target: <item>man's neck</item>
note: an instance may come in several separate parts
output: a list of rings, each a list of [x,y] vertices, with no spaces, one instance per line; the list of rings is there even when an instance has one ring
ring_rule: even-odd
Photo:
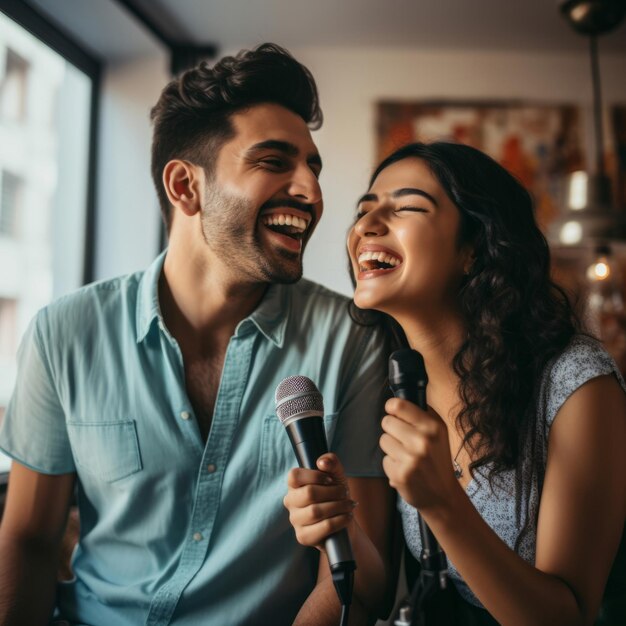
[[[267,284],[237,282],[224,271],[219,262],[212,264],[209,260],[194,258],[193,254],[178,253],[170,249],[166,256],[162,273],[159,283],[159,299],[164,320],[171,333],[183,345],[195,345],[200,352],[214,349],[217,344],[224,345],[232,335],[238,323],[252,313],[260,302],[267,288]]]

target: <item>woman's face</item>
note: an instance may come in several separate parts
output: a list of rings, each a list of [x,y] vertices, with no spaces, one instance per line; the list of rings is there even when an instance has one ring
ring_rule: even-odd
[[[390,165],[379,174],[369,191],[359,200],[357,219],[348,237],[348,248],[356,282],[354,301],[360,308],[375,309],[397,316],[404,312],[417,313],[421,308],[431,314],[455,306],[460,280],[471,264],[471,250],[466,246],[459,249],[458,238],[460,219],[459,211],[446,194],[444,189],[423,160],[411,157]]]

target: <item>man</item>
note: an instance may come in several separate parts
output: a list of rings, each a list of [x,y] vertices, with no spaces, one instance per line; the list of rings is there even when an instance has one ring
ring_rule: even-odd
[[[56,603],[59,619],[90,626],[284,624],[337,624],[338,604],[325,561],[298,545],[282,504],[288,469],[296,463],[287,438],[274,413],[273,390],[284,377],[302,373],[317,383],[325,399],[327,434],[348,470],[352,497],[360,503],[354,516],[385,558],[388,550],[387,513],[393,507],[377,451],[384,369],[382,340],[372,328],[356,325],[347,315],[346,299],[301,278],[303,249],[321,215],[320,158],[307,126],[322,123],[315,84],[309,72],[280,47],[269,44],[222,60],[211,69],[204,63],[167,85],[154,109],[153,174],[169,236],[169,247],[146,272],[88,286],[42,310],[31,324],[20,349],[20,376],[0,434],[0,447],[15,459],[0,538],[0,624],[46,624]],[[75,481],[78,487],[81,536],[72,563],[75,578],[54,588],[57,554]],[[356,605],[350,614],[360,623],[380,607]]]

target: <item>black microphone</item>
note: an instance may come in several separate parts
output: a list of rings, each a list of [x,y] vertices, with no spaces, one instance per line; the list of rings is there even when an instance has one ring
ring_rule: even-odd
[[[275,392],[276,414],[285,427],[300,467],[317,470],[316,462],[319,457],[328,452],[328,447],[323,419],[324,414],[323,399],[315,384],[306,376],[290,376],[282,381],[277,387]],[[356,565],[347,531],[343,529],[327,537],[325,547],[334,583],[342,605],[348,606],[351,600],[353,576]]]
[[[428,379],[423,358],[419,352],[409,348],[394,351],[389,358],[389,385],[395,397],[409,401],[415,404],[423,410],[427,410],[426,393],[426,387]],[[436,576],[438,587],[445,590],[447,583],[447,559],[435,536],[419,514],[418,515],[422,547],[420,558],[422,569]]]

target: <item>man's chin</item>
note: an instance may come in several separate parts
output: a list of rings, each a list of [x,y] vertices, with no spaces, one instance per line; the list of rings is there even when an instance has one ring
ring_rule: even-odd
[[[303,271],[302,257],[301,252],[296,253],[282,249],[276,251],[279,258],[270,271],[272,278],[272,282],[283,284],[292,284],[299,281],[302,277]]]
[[[301,279],[303,274],[302,267],[299,267],[297,271],[287,271],[274,269],[271,274],[270,281],[271,283],[284,284],[293,284],[297,282]]]

